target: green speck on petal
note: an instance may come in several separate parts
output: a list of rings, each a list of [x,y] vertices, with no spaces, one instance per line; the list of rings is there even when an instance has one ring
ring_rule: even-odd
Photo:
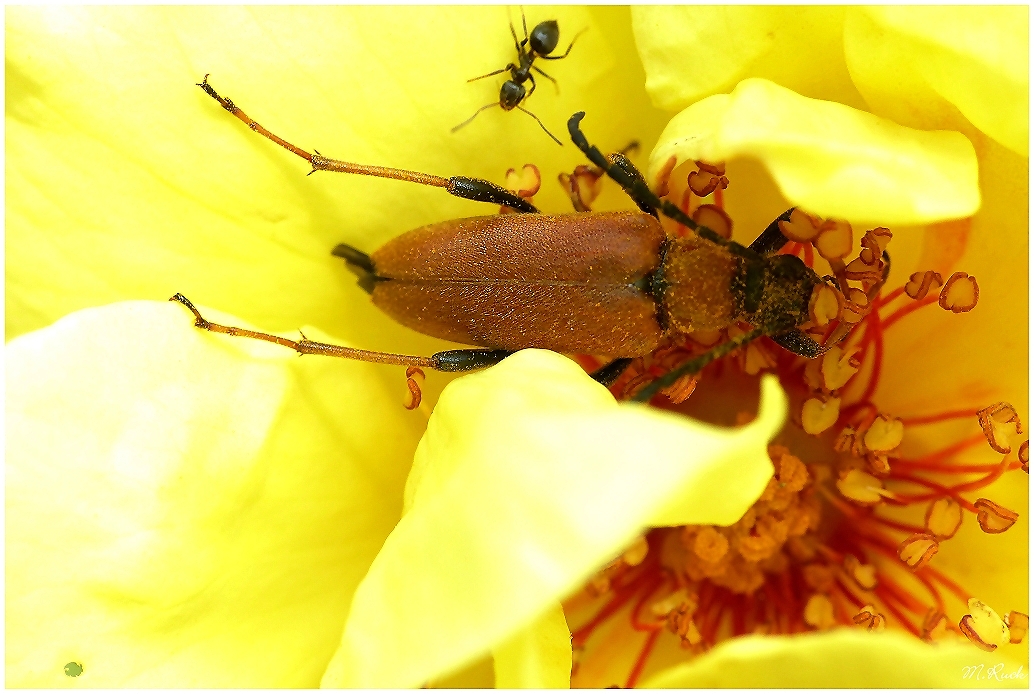
[[[315,687],[338,642],[353,591],[399,516],[405,465],[417,438],[412,415],[400,406],[401,392],[380,386],[377,366],[323,359],[301,358],[278,346],[199,331],[182,305],[166,302],[130,302],[76,312],[49,327],[12,340],[6,349],[6,684],[15,687],[67,687],[77,664],[84,664],[81,681],[96,687]],[[223,317],[203,309],[213,321]]]
[[[958,132],[928,132],[907,128],[871,114],[836,103],[806,98],[766,80],[744,79],[730,95],[715,95],[689,107],[673,118],[651,154],[648,179],[654,186],[659,172],[672,155],[679,163],[690,160],[725,161],[739,156],[755,158],[766,167],[788,201],[820,216],[846,219],[855,223],[918,224],[970,216],[980,207],[976,155],[970,142]]]
[[[782,636],[747,636],[726,641],[707,654],[659,673],[642,684],[643,688],[708,688],[723,687],[746,688],[893,688],[1028,687],[1027,672],[1003,655],[984,653],[967,644],[927,644],[908,634],[888,631],[878,634],[847,628],[841,628],[830,632]],[[987,677],[988,670],[1000,664],[1001,681]],[[984,679],[975,678],[974,672],[983,673]],[[1014,676],[1018,671],[1023,675],[1022,679]]]
[[[701,486],[694,515],[702,522],[733,522],[755,501],[764,484],[749,493],[727,493],[740,485],[746,461],[758,461],[785,417],[785,398],[774,384],[765,390],[764,418],[740,429],[722,429],[636,405],[620,405],[571,360],[549,352],[525,349],[491,369],[453,381],[443,393],[417,451],[414,467],[421,480],[408,492],[409,509],[386,542],[355,596],[340,647],[323,678],[323,686],[413,686],[458,668],[507,640],[560,600],[577,590],[596,570],[617,555],[663,511]]]

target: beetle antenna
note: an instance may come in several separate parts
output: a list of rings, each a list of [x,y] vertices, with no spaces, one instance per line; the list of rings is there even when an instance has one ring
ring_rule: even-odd
[[[614,180],[634,199],[644,200],[652,207],[659,210],[667,217],[688,227],[702,237],[718,245],[725,247],[732,253],[750,258],[757,258],[757,254],[726,239],[710,228],[696,222],[670,201],[663,200],[650,190],[644,179],[636,177],[608,160],[597,147],[590,144],[580,129],[579,125],[586,112],[577,112],[568,120],[568,129],[573,142],[586,156],[594,164],[605,172]]]
[[[483,111],[494,106],[498,106],[501,105],[497,102],[493,102],[480,108],[469,118],[463,122],[456,126],[452,128],[450,132],[454,133],[460,129],[467,125],[471,122]]]
[[[538,122],[540,126],[558,145],[563,146],[561,141],[549,131],[546,127],[537,116],[529,111],[518,105],[515,107],[532,117]]]

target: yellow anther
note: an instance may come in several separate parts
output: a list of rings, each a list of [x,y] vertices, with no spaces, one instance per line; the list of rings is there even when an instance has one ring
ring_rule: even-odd
[[[921,272],[913,273],[904,287],[905,293],[910,297],[916,300],[920,300],[926,297],[932,286],[936,286],[940,287],[943,283],[940,274],[932,271]]]
[[[846,555],[843,564],[845,570],[858,586],[864,590],[874,590],[877,584],[877,574],[875,565],[863,564],[853,555]]]
[[[868,450],[876,452],[886,452],[895,449],[902,441],[904,430],[904,426],[901,420],[884,415],[880,415],[870,426],[863,437],[863,442]]]
[[[831,601],[827,596],[820,594],[815,594],[810,597],[804,609],[804,620],[808,625],[820,630],[825,630],[835,626],[836,622],[833,605]]]
[[[853,236],[850,224],[845,221],[835,220],[827,220],[813,242],[820,255],[827,260],[841,260],[850,254],[853,244]]]
[[[842,318],[843,321],[850,324],[855,324],[859,322],[872,311],[872,306],[866,293],[859,289],[852,288],[848,290],[843,307]]]
[[[977,412],[978,421],[991,448],[1002,454],[1009,454],[1012,449],[1007,440],[1015,436],[1010,434],[1008,424],[1013,424],[1016,436],[1021,435],[1023,431],[1022,424],[1015,409],[1009,404],[1005,402],[1000,402],[978,411]]]
[[[847,279],[858,281],[868,284],[874,284],[882,279],[883,262],[878,259],[874,262],[868,264],[860,257],[851,261],[845,268],[844,273]]]
[[[641,536],[622,554],[622,559],[624,563],[630,566],[638,566],[646,557],[649,550],[649,546],[645,538]]]
[[[707,227],[713,230],[726,239],[731,239],[733,231],[733,221],[723,209],[714,205],[706,204],[697,208],[692,215],[692,219],[699,224]]]
[[[1028,630],[1029,622],[1029,618],[1027,614],[1014,611],[1010,611],[1004,620],[1009,629],[1009,641],[1013,644],[1018,644],[1022,642]]]
[[[759,343],[751,342],[744,351],[744,358],[743,368],[745,373],[749,375],[756,375],[765,369],[771,369],[775,367],[777,363],[774,354]]]
[[[671,613],[676,610],[681,609],[692,614],[697,609],[698,597],[694,594],[690,594],[685,588],[681,588],[661,600],[656,602],[651,605],[651,611],[655,617],[662,619],[667,617]]]
[[[705,197],[718,188],[724,189],[728,187],[729,180],[724,174],[724,164],[713,166],[697,161],[697,165],[701,170],[691,172],[687,178],[687,184],[694,194],[700,197]]]
[[[882,254],[887,248],[892,237],[890,230],[884,227],[880,227],[866,232],[861,241],[863,248],[859,256],[861,261],[868,265],[872,265],[881,259]]]
[[[914,570],[921,568],[927,564],[937,552],[939,548],[939,543],[932,535],[922,534],[913,534],[900,543],[897,549],[899,558],[907,565]]]
[[[890,472],[890,466],[888,457],[886,453],[878,452],[869,452],[865,454],[865,458],[868,465],[868,469],[875,475],[883,477],[887,476]]]
[[[893,497],[892,493],[883,488],[882,481],[870,474],[858,469],[851,469],[841,473],[840,478],[836,481],[836,486],[843,496],[859,504],[866,505],[871,505],[879,503],[886,497]]]
[[[1021,469],[1025,472],[1029,473],[1029,440],[1025,440],[1020,446],[1018,453],[1018,459],[1021,464]]]
[[[681,637],[683,646],[695,646],[701,643],[702,637],[693,619],[693,612],[696,610],[690,610],[688,606],[681,606],[669,613],[667,620],[667,627],[673,633]]]
[[[929,642],[933,642],[942,638],[948,634],[947,625],[948,623],[946,615],[938,610],[931,608],[925,616],[922,629],[922,640]]]
[[[852,452],[856,445],[857,441],[857,433],[854,427],[850,426],[845,426],[837,436],[833,446],[835,452],[842,453],[848,453]]]
[[[865,605],[853,618],[854,623],[860,626],[866,627],[869,632],[879,632],[884,630],[886,625],[886,621],[884,616],[876,611],[876,608],[872,605]]]
[[[831,321],[840,317],[843,303],[843,297],[841,293],[829,285],[823,283],[815,286],[812,292],[809,303],[809,314],[812,324],[821,327],[826,325]]]
[[[798,209],[793,209],[789,221],[780,220],[778,224],[781,232],[789,240],[801,243],[811,242],[816,238],[823,226],[822,221]]]
[[[672,385],[661,390],[661,393],[667,397],[673,404],[678,404],[684,402],[692,395],[696,388],[698,381],[696,375],[686,374],[677,379]]]
[[[985,498],[979,498],[973,504],[978,510],[977,517],[978,523],[983,531],[990,534],[998,534],[1004,532],[1013,526],[1018,518],[1018,514]]]
[[[705,526],[699,532],[694,541],[693,550],[697,557],[706,562],[711,563],[715,563],[721,560],[727,553],[729,549],[729,543],[728,538],[713,527],[709,526]]]
[[[533,164],[525,164],[519,173],[516,169],[509,169],[506,174],[506,189],[525,199],[530,198],[536,194],[539,190],[541,185],[541,175],[538,167]]]
[[[803,377],[804,382],[810,390],[816,391],[824,389],[825,385],[822,375],[822,359],[816,358],[808,361],[804,368]]]
[[[1010,629],[1005,623],[988,605],[972,597],[968,602],[970,613],[964,616],[958,625],[963,633],[973,644],[986,651],[993,651],[1010,640]]]
[[[941,540],[948,539],[954,536],[961,525],[963,518],[963,511],[960,505],[953,499],[949,497],[943,497],[932,502],[927,509],[925,519],[925,527],[931,534]]]
[[[803,405],[801,418],[803,430],[810,435],[819,435],[834,425],[839,417],[841,398],[831,397],[824,400],[819,398],[809,398]]]
[[[954,313],[968,312],[976,306],[979,296],[979,289],[975,278],[963,272],[955,272],[946,282],[940,293],[938,303],[941,308],[952,311]]]
[[[845,352],[843,348],[836,346],[827,351],[821,358],[822,362],[821,371],[824,385],[827,390],[834,391],[844,386],[859,370],[860,364],[854,355],[857,349],[853,347],[850,352]]]

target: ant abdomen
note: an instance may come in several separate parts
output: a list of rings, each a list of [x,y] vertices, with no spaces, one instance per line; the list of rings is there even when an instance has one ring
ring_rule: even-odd
[[[546,56],[553,52],[558,44],[559,38],[559,30],[557,20],[546,20],[535,26],[530,35],[529,40],[532,51],[540,56]]]

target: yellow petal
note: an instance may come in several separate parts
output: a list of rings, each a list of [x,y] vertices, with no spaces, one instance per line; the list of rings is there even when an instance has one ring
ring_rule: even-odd
[[[845,50],[851,75],[873,110],[918,127],[945,127],[946,108],[955,107],[972,124],[1019,155],[1028,154],[1028,47],[1028,7],[1017,6],[930,7],[873,7],[853,11],[845,29]]]
[[[723,643],[707,654],[688,663],[670,668],[643,683],[643,688],[695,688],[699,687],[778,688],[834,687],[839,688],[939,688],[1027,686],[1026,668],[999,656],[989,660],[985,654],[965,645],[928,645],[909,635],[889,631],[878,634],[861,632],[851,629],[839,629],[829,633],[796,635],[788,637],[742,637]],[[987,680],[987,672],[999,664],[1000,679]]]
[[[484,104],[497,101],[502,75],[470,84],[466,80],[502,67],[515,56],[507,15],[520,23],[519,10],[502,7],[277,7],[150,7],[20,7],[6,14],[7,110],[7,331],[8,338],[41,327],[76,309],[127,299],[165,299],[176,290],[271,330],[291,330],[308,323],[364,346],[431,352],[434,342],[400,329],[379,314],[330,251],[340,241],[369,252],[405,230],[445,219],[493,213],[499,208],[451,197],[441,190],[388,180],[323,173],[307,177],[307,163],[254,134],[195,86],[207,72],[214,86],[269,129],[308,150],[372,165],[401,167],[445,176],[468,175],[503,182],[507,169],[535,162],[548,182],[535,200],[545,210],[570,211],[570,203],[554,179],[586,161],[569,143],[559,148],[526,114],[492,109],[455,135],[449,131]],[[625,8],[537,7],[526,11],[530,25],[550,17],[559,21],[561,50],[584,28],[568,57],[545,68],[560,86],[560,94],[544,78],[526,106],[565,141],[564,122],[578,108],[607,113],[593,131],[601,146],[617,149],[634,139],[652,143],[664,123],[645,97]],[[612,198],[627,207],[619,191]]]
[[[698,522],[734,522],[756,498],[763,484],[750,497],[739,489],[772,472],[753,469],[785,415],[785,398],[774,384],[766,387],[762,416],[747,428],[723,430],[637,405],[618,405],[603,387],[587,378],[573,362],[553,353],[526,349],[487,371],[456,380],[445,390],[418,448],[415,467],[426,466],[407,513],[389,537],[354,599],[342,642],[323,680],[323,686],[415,686],[437,674],[455,669],[507,639],[552,604],[574,591],[598,568],[618,554],[652,522],[655,512],[681,498],[692,498]]]
[[[78,312],[48,328],[11,341],[6,349],[6,684],[19,687],[57,687],[72,684],[63,667],[76,662],[84,668],[73,684],[90,687],[310,687],[316,685],[339,639],[353,591],[398,517],[407,461],[421,427],[400,407],[401,389],[385,388],[375,366],[305,358],[271,345],[202,333],[179,304],[136,302]]]
[[[692,160],[722,161],[742,156],[758,159],[766,167],[788,201],[820,216],[846,219],[856,223],[914,224],[972,215],[980,206],[976,158],[972,145],[960,133],[916,131],[841,104],[808,99],[766,80],[751,79],[741,82],[730,95],[714,95],[684,110],[672,119],[650,157],[648,180],[654,185],[660,169],[674,155],[679,163]]]
[[[537,620],[511,637],[494,649],[495,677],[495,687],[501,689],[528,688],[569,688],[572,664],[572,653],[571,636],[562,607],[557,604],[550,608]]]
[[[842,38],[845,7],[716,6],[637,6],[631,11],[637,46],[647,75],[646,87],[655,104],[667,110],[680,110],[707,96],[730,91],[738,82],[749,77],[759,77],[773,81],[809,97],[834,100],[860,107],[864,103],[852,85],[844,57]]]

